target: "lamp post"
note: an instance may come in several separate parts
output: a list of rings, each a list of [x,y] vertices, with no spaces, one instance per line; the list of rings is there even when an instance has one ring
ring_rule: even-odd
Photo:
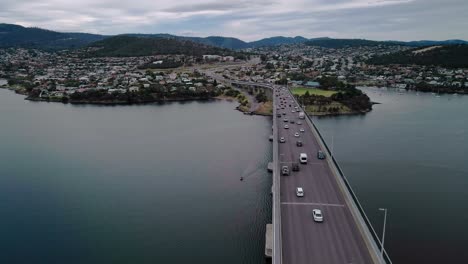
[[[381,255],[383,261],[384,244],[385,234],[386,224],[387,212],[387,208],[379,208],[380,211],[384,211],[384,215],[383,232],[381,244]]]

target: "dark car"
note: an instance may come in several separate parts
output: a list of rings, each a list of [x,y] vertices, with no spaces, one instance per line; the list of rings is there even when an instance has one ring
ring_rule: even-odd
[[[297,163],[293,163],[292,166],[292,171],[299,171],[300,169],[299,164]]]
[[[318,159],[325,159],[325,157],[326,157],[324,152],[320,150],[319,150],[317,154]]]
[[[284,176],[288,176],[289,174],[289,170],[288,166],[282,166],[282,175]]]
[[[302,141],[298,140],[296,143],[297,148],[298,147],[302,147],[303,145]]]
[[[296,122],[294,120],[290,120],[290,123],[293,124]]]

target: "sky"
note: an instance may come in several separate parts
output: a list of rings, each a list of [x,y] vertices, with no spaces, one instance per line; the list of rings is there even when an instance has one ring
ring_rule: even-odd
[[[0,23],[9,23],[32,27],[37,27],[64,32],[83,32],[110,35],[126,33],[167,33],[177,35],[206,37],[207,36],[224,36],[240,38],[245,41],[252,41],[274,36],[290,36],[348,38],[363,38],[377,40],[423,40],[468,39],[468,0],[271,0],[155,0],[0,0]]]

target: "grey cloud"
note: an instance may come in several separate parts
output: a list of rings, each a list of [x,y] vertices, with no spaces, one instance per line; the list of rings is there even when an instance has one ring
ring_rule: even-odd
[[[237,37],[246,40],[250,40],[277,35],[315,37],[325,36],[336,37],[354,37],[374,39],[394,39],[398,40],[468,38],[468,17],[468,2],[464,0],[351,0],[274,0],[242,1],[228,0],[223,1],[205,0],[180,0],[176,2],[169,0],[141,0],[137,2],[132,0],[121,0],[117,2],[110,0],[82,0],[75,2],[60,0],[1,0],[0,22],[21,24],[29,26],[37,26],[60,31],[76,31],[106,34],[115,34],[132,32],[147,33],[165,33],[180,34],[193,31],[202,36],[213,35],[221,35]]]

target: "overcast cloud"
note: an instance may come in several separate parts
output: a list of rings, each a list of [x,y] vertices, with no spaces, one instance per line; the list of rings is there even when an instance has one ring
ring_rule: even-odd
[[[165,33],[205,37],[213,35],[235,37],[248,41],[274,36],[295,36],[314,37],[363,38],[381,40],[460,39],[468,39],[468,0],[271,0],[225,0],[221,1],[209,0],[121,0],[117,1],[107,0],[0,0],[0,23],[11,23],[26,26],[34,26],[59,31],[107,34],[134,33]]]

